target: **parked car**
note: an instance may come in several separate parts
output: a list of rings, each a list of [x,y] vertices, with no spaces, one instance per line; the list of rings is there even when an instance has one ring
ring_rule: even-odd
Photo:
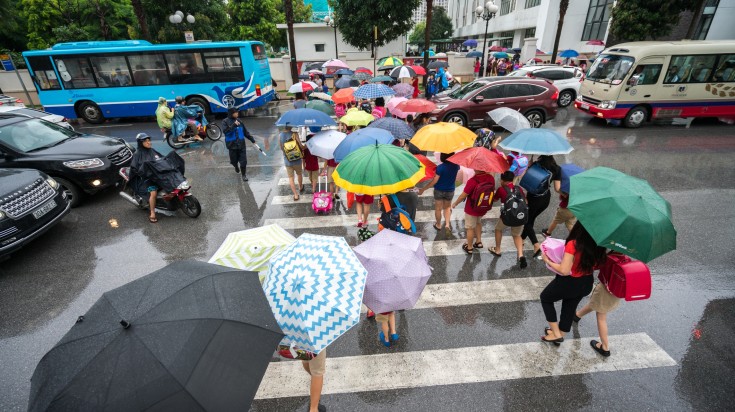
[[[514,77],[523,77],[545,79],[552,81],[554,85],[559,91],[559,95],[557,100],[559,107],[567,107],[575,100],[579,93],[584,76],[583,72],[579,67],[573,66],[543,65],[534,65],[522,67],[510,73],[509,76]]]
[[[0,113],[16,115],[35,118],[39,118],[54,123],[71,130],[75,130],[74,129],[65,117],[40,110],[29,108],[22,106],[0,106]]]
[[[25,105],[22,100],[14,97],[9,96],[2,94],[0,94],[0,106],[10,106],[25,107]]]
[[[70,210],[70,204],[65,193],[57,181],[43,173],[32,169],[12,169],[0,168],[0,256],[5,256],[19,249],[48,230],[61,220]]]
[[[131,147],[121,139],[80,133],[65,128],[41,119],[0,114],[0,168],[31,168],[40,170],[54,178],[62,186],[73,208],[79,204],[84,193],[92,194],[108,187],[116,185],[121,179],[118,173],[119,169],[130,164],[133,154]]]
[[[508,107],[519,111],[525,115],[533,127],[537,128],[555,117],[558,109],[557,103],[558,91],[550,81],[523,77],[486,77],[475,80],[447,94],[442,94],[432,97],[438,108],[430,114],[433,120],[458,123],[464,126],[473,127],[479,127],[486,126],[490,121],[487,112],[499,107]]]

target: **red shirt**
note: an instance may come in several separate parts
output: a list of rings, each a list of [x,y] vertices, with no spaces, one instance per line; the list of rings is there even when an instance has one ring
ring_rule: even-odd
[[[463,190],[464,193],[468,195],[468,197],[465,203],[464,210],[465,214],[472,216],[480,217],[484,215],[475,212],[471,207],[469,198],[472,194],[474,190],[479,184],[483,183],[488,182],[492,183],[494,189],[495,182],[494,178],[491,174],[483,173],[481,174],[477,174],[468,180]]]
[[[493,201],[497,201],[500,200],[500,203],[505,203],[506,199],[507,201],[508,192],[506,189],[506,187],[501,184],[501,186],[496,190],[495,195]],[[511,191],[514,187],[513,183],[508,183],[507,186]],[[519,188],[521,195],[523,195],[523,190]]]
[[[575,277],[579,277],[591,275],[593,273],[584,273],[580,271],[579,267],[581,260],[582,255],[582,251],[576,249],[576,240],[571,240],[566,243],[565,248],[565,254],[572,254],[574,257],[574,261],[570,272],[570,276]]]
[[[481,66],[479,61],[476,61],[474,67],[474,73],[479,73],[480,69],[480,65]]]
[[[304,161],[305,169],[309,171],[314,171],[319,170],[319,165],[318,158],[310,153],[310,151],[305,146],[304,151]]]
[[[334,159],[331,159],[327,160],[327,165],[330,167],[334,167],[336,168],[338,164]]]
[[[563,193],[560,193],[560,200],[559,207],[563,208],[567,208],[569,199],[568,195]]]

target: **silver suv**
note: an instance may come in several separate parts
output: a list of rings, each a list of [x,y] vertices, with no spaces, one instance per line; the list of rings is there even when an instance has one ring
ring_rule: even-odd
[[[579,67],[573,66],[543,65],[532,65],[523,67],[510,73],[508,76],[537,78],[550,80],[559,91],[558,102],[559,107],[566,107],[571,104],[579,93],[584,76],[583,72]]]

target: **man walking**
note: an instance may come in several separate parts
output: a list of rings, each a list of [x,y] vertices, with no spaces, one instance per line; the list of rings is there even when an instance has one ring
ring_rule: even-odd
[[[225,135],[225,142],[226,146],[229,151],[230,163],[234,166],[236,173],[241,173],[243,181],[247,182],[248,180],[246,173],[247,159],[246,154],[245,137],[255,144],[255,140],[245,127],[239,120],[239,111],[235,108],[228,108],[228,117],[222,122],[222,128]]]

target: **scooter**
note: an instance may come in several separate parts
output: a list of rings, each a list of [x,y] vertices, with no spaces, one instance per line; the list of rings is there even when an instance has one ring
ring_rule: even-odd
[[[191,187],[185,179],[177,188],[170,192],[159,191],[156,198],[156,205],[155,212],[169,216],[173,216],[179,208],[188,216],[192,218],[198,217],[201,213],[201,205],[194,195],[189,192]],[[120,169],[119,173],[123,180],[123,187],[119,194],[123,198],[144,211],[149,209],[148,199],[137,195],[130,184],[130,167],[124,167]]]
[[[188,144],[200,141],[197,137],[203,139],[208,138],[213,141],[217,141],[220,140],[223,134],[221,128],[215,123],[211,122],[205,125],[198,119],[188,119],[188,123],[181,138],[175,137],[170,129],[162,129],[164,135],[163,137],[169,146],[175,149],[178,149]]]

